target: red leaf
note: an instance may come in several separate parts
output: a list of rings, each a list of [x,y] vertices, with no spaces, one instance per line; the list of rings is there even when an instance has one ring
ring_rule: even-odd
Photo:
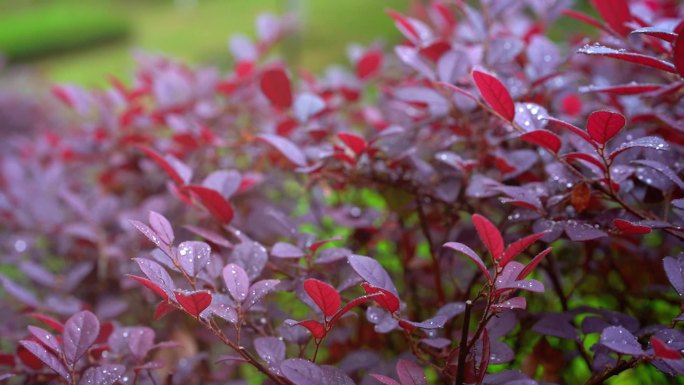
[[[158,295],[164,299],[164,300],[168,299],[168,295],[165,293],[163,289],[153,282],[145,278],[133,275],[127,274],[127,276],[133,279],[147,287],[152,290]]]
[[[167,314],[176,309],[167,301],[165,300],[160,302],[157,306],[155,310],[154,317],[155,321],[160,319]]]
[[[582,138],[596,148],[596,144],[591,140],[589,134],[583,130],[571,124],[561,120],[553,118],[545,118],[552,126],[564,128],[569,130]]]
[[[363,288],[368,295],[373,294],[380,293],[380,295],[376,295],[372,297],[374,301],[384,309],[392,313],[398,311],[400,306],[400,302],[398,298],[391,292],[381,288],[375,287],[366,282],[362,283]]]
[[[499,263],[501,266],[505,266],[509,262],[527,248],[539,239],[545,235],[544,231],[539,233],[533,234],[518,240],[511,244],[507,247],[502,258]]]
[[[635,224],[629,221],[622,219],[613,219],[613,225],[619,230],[624,233],[628,234],[641,235],[650,233],[652,230],[650,227],[642,225]]]
[[[257,138],[269,144],[274,147],[284,156],[294,164],[300,167],[307,167],[307,162],[306,155],[302,152],[296,144],[286,138],[272,134],[260,134]]]
[[[605,110],[601,110],[599,111],[594,111],[589,115],[587,123],[587,130],[592,139],[603,145],[617,134],[624,126],[626,121],[624,116],[618,113]]]
[[[587,45],[578,50],[578,52],[583,54],[604,56],[620,60],[658,69],[666,72],[677,73],[677,71],[672,63],[654,57],[632,52],[628,52],[621,50],[614,49],[609,47],[597,45]]]
[[[382,64],[383,58],[382,53],[376,50],[369,50],[360,58],[356,64],[356,74],[361,80],[365,80],[371,77],[377,73],[380,68]]]
[[[633,19],[626,0],[594,0],[593,4],[603,19],[614,31],[623,36],[627,36],[631,32],[631,28],[625,25]]]
[[[603,30],[607,29],[597,20],[584,13],[574,10],[568,9],[563,11],[564,15],[575,19],[583,22],[587,24]]]
[[[572,161],[577,159],[582,160],[595,165],[601,169],[603,171],[607,170],[605,166],[600,160],[593,156],[585,153],[579,153],[575,152],[577,153],[572,153],[565,155],[566,160],[568,161]]]
[[[387,14],[394,20],[399,30],[406,35],[406,34],[410,35],[408,37],[415,41],[420,40],[420,34],[418,30],[414,26],[409,19],[397,12],[393,10],[387,10]]]
[[[669,29],[657,27],[644,27],[631,31],[631,34],[637,35],[642,34],[656,38],[671,43],[675,41],[678,35],[678,34],[673,31]]]
[[[234,212],[232,205],[218,192],[212,189],[202,186],[190,185],[185,188],[193,193],[193,194],[209,212],[213,216],[223,224],[228,224],[233,220]]]
[[[212,301],[212,296],[210,292],[206,291],[184,292],[178,292],[174,292],[177,301],[186,312],[195,317],[198,317],[200,313],[208,307],[209,307]]]
[[[354,152],[357,156],[361,154],[366,149],[367,145],[364,139],[357,135],[349,133],[338,133],[337,136],[340,140]]]
[[[264,71],[261,77],[260,86],[263,93],[274,107],[282,109],[286,109],[292,105],[292,95],[290,79],[285,71],[282,67],[276,67]]]
[[[493,75],[480,70],[472,70],[472,76],[476,86],[482,97],[498,114],[509,122],[513,121],[515,114],[514,103],[508,91],[501,81]]]
[[[306,320],[296,323],[302,326],[309,330],[315,339],[322,339],[327,333],[324,326],[320,323],[316,321],[312,320]]]
[[[315,253],[318,249],[328,243],[340,240],[343,238],[339,237],[333,237],[333,238],[322,240],[315,242],[308,247],[308,249],[312,252],[310,253]]]
[[[341,299],[335,288],[323,282],[316,279],[308,279],[304,281],[303,286],[308,295],[323,312],[326,317],[331,317],[337,312],[341,305]]]
[[[54,330],[55,331],[59,333],[63,332],[64,327],[63,323],[62,323],[55,319],[51,317],[43,315],[36,313],[30,313],[29,316],[44,323]]]
[[[185,185],[186,181],[176,169],[166,160],[164,156],[157,152],[153,149],[147,146],[141,145],[136,146],[143,151],[150,158],[162,168],[173,180],[176,184],[181,185]]]
[[[662,341],[653,335],[650,340],[652,346],[656,357],[666,359],[674,359],[678,360],[682,358],[681,353],[678,351],[669,347]]]
[[[471,249],[467,246],[461,243],[455,242],[448,242],[443,245],[443,247],[447,247],[451,249],[461,253],[465,255],[474,262],[485,276],[490,284],[492,281],[491,276],[486,266],[480,257]]]
[[[359,297],[349,302],[332,317],[329,322],[332,324],[335,322],[345,314],[355,307],[360,305],[373,299],[374,296],[365,296]],[[380,293],[376,295],[381,295]]]
[[[537,130],[528,132],[520,136],[521,139],[526,141],[546,148],[555,153],[559,152],[561,145],[561,141],[559,137],[555,134],[549,131],[545,130]]]
[[[684,77],[684,31],[680,31],[677,38],[673,44],[673,57],[674,65],[678,73],[682,77]]]
[[[516,280],[521,280],[525,279],[548,254],[553,250],[549,247],[541,252],[532,259],[519,274]]]
[[[582,92],[591,92],[606,93],[620,95],[631,95],[638,94],[655,91],[660,89],[664,86],[657,84],[625,84],[621,85],[617,85],[600,87],[596,87],[592,86],[582,89]]]
[[[474,214],[472,219],[476,229],[481,240],[487,248],[494,259],[498,260],[503,256],[504,248],[504,242],[501,234],[496,226],[486,218],[478,214]]]

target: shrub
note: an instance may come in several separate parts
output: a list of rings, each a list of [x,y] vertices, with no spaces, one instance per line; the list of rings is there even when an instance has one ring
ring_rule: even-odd
[[[11,381],[115,384],[152,383],[222,383],[241,378],[268,384],[536,384],[540,382],[598,384],[638,373],[640,382],[674,382],[682,372],[681,297],[684,293],[682,143],[683,11],[675,2],[595,2],[601,21],[565,8],[564,1],[484,2],[476,8],[461,2],[417,5],[414,17],[388,11],[405,40],[390,55],[375,46],[350,49],[352,70],[333,68],[319,78],[302,70],[298,76],[266,54],[288,26],[271,18],[261,19],[256,43],[243,38],[230,41],[237,65],[227,75],[210,68],[192,69],[164,58],[143,56],[131,88],[113,78],[110,90],[88,91],[71,86],[54,87],[54,92],[82,121],[59,133],[21,142],[3,156],[1,209],[7,267],[2,280],[9,305],[2,334],[20,336],[1,357]],[[558,45],[543,34],[561,14],[591,24],[601,32],[595,43],[575,38]]]

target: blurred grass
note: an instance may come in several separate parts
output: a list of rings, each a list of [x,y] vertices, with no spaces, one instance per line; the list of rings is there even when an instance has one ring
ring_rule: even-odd
[[[131,38],[127,41],[78,52],[51,57],[35,62],[31,65],[58,82],[73,82],[88,86],[104,85],[107,74],[115,74],[120,77],[128,78],[134,67],[132,52],[136,49],[164,54],[192,64],[206,64],[226,67],[231,59],[226,45],[230,34],[239,33],[254,36],[254,21],[258,14],[266,12],[281,14],[291,9],[297,10],[301,18],[302,31],[294,38],[289,40],[281,50],[288,49],[287,57],[295,59],[293,64],[318,72],[331,63],[346,63],[346,46],[353,42],[368,43],[377,38],[399,38],[391,21],[384,13],[385,8],[404,10],[409,0],[384,0],[380,1],[348,0],[341,2],[326,0],[198,0],[187,6],[174,5],[169,1],[122,1],[104,0],[98,3],[111,7],[111,13],[125,15],[132,27]],[[83,3],[73,0],[60,0],[49,5],[39,2],[30,7],[37,18],[41,16],[41,7],[61,7],[68,8]]]

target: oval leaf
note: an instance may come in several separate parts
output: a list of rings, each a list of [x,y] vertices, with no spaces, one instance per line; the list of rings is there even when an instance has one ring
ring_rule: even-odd
[[[282,67],[276,67],[264,71],[261,77],[260,84],[261,90],[273,106],[280,109],[286,109],[292,105],[292,95],[290,79],[285,71]]]
[[[611,326],[604,329],[601,334],[600,340],[603,345],[616,352],[629,355],[638,356],[644,355],[644,351],[634,335],[622,326]]]
[[[177,301],[186,312],[195,317],[199,317],[200,313],[210,306],[212,300],[212,296],[210,292],[206,291],[184,292],[177,291],[174,293]]]
[[[77,362],[95,342],[99,334],[100,328],[100,324],[96,316],[92,313],[88,311],[82,311],[75,314],[66,321],[64,326],[63,339],[64,355],[66,362],[73,367]]]
[[[306,279],[303,285],[306,292],[326,317],[332,317],[339,309],[341,305],[341,299],[335,288],[321,281],[314,279]]]
[[[472,70],[472,76],[476,86],[482,97],[490,107],[505,119],[510,122],[514,121],[515,112],[514,103],[508,91],[502,82],[493,75],[481,70]]]
[[[534,130],[536,131],[527,132],[520,136],[520,140],[521,139],[530,143],[538,145],[543,147],[557,154],[561,147],[561,141],[559,137],[555,134],[549,131],[545,130]]]
[[[504,242],[501,234],[497,227],[489,220],[481,215],[477,214],[471,216],[480,239],[487,248],[490,253],[495,260],[499,259],[503,256],[504,248]]]
[[[245,300],[249,292],[249,279],[245,270],[241,267],[235,264],[228,264],[222,269],[222,274],[226,287],[231,295],[237,302],[241,302]]]
[[[449,242],[443,245],[443,247],[446,247],[461,253],[465,255],[473,261],[478,267],[487,279],[487,281],[491,283],[491,278],[490,274],[481,258],[471,249],[467,246],[461,243],[455,242]]]
[[[348,259],[351,266],[358,275],[371,285],[377,288],[381,288],[390,292],[398,297],[398,293],[389,275],[381,265],[375,260],[366,256],[356,255],[350,255]]]

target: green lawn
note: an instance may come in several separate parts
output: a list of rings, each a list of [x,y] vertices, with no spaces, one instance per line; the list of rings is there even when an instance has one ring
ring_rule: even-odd
[[[58,82],[74,82],[89,86],[104,84],[106,75],[115,74],[120,77],[127,77],[133,69],[132,52],[136,49],[160,53],[181,59],[192,64],[207,64],[227,66],[230,61],[227,45],[228,37],[237,32],[254,36],[254,20],[260,12],[282,13],[290,7],[298,9],[302,19],[302,31],[286,45],[288,57],[295,61],[297,65],[317,72],[332,63],[346,63],[346,45],[352,42],[368,43],[377,38],[397,39],[398,35],[390,19],[384,13],[385,8],[405,9],[408,0],[348,0],[342,1],[322,0],[197,0],[195,6],[174,6],[170,1],[120,1],[111,3],[111,12],[119,13],[129,20],[132,30],[129,39],[118,43],[42,59],[30,64]]]

